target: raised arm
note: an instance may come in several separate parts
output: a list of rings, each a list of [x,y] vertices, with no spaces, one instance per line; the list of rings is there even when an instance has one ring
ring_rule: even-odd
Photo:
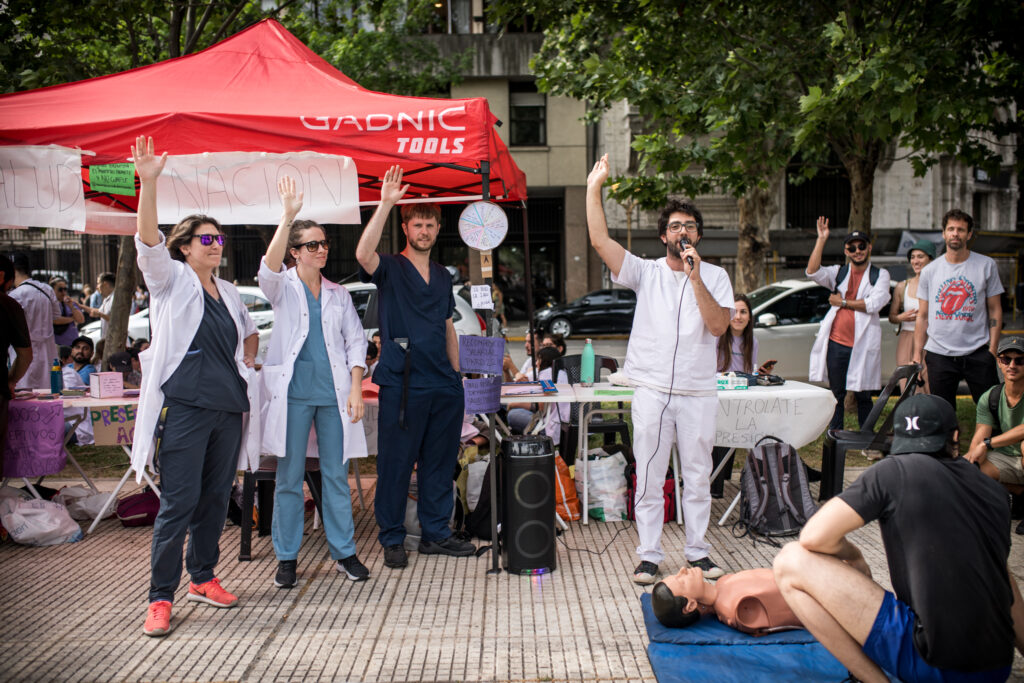
[[[824,249],[830,233],[829,228],[829,220],[821,215],[817,220],[816,226],[817,232],[817,237],[815,245],[809,257],[806,273],[809,276],[817,272],[820,268]]]
[[[289,176],[283,176],[278,183],[278,188],[283,208],[280,222],[268,247],[265,258],[265,262],[270,270],[276,273],[280,272],[283,260],[287,252],[290,227],[302,207],[303,201],[303,192],[296,193],[294,179]]]
[[[624,248],[610,237],[608,230],[602,199],[602,188],[609,175],[608,157],[606,153],[595,165],[587,178],[586,205],[586,210],[589,235],[592,245],[611,272],[613,276],[617,276],[621,268],[626,253]]]
[[[403,172],[402,168],[396,165],[389,169],[382,180],[381,193],[381,201],[363,232],[356,247],[356,258],[363,270],[372,275],[377,269],[380,260],[376,250],[379,244],[382,234],[384,225],[391,210],[409,188],[408,184],[401,186]]]
[[[159,157],[155,156],[154,145],[152,137],[139,136],[131,148],[131,152],[137,173],[140,179],[140,189],[137,218],[137,225],[138,235],[141,241],[148,246],[156,246],[161,240],[158,225],[156,202],[156,185],[157,179],[164,169],[167,157],[166,151]]]

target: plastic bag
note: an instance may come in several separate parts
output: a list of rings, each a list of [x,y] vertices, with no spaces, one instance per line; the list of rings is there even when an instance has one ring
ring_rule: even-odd
[[[90,490],[82,486],[64,487],[53,500],[65,506],[70,516],[76,520],[94,520],[99,512],[108,501],[110,497],[110,493],[94,493]],[[114,505],[110,505],[106,510],[102,518],[108,518],[114,515]]]
[[[82,530],[70,516],[66,508],[61,504],[37,499],[23,500],[5,498],[0,501],[0,521],[7,530],[14,541],[21,544],[40,546],[54,545],[67,542],[77,542],[83,538]]]
[[[589,488],[587,512],[590,518],[600,521],[621,521],[626,519],[626,505],[627,485],[624,470],[627,460],[622,453],[609,455],[601,448],[588,451],[587,482]],[[583,484],[582,477],[577,477],[576,486],[579,497],[583,500]]]

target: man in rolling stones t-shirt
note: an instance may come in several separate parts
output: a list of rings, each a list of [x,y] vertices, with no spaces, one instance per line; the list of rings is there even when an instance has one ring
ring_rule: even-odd
[[[915,331],[913,361],[919,363],[924,360],[932,393],[945,399],[955,408],[956,391],[961,379],[966,380],[975,401],[988,389],[999,382],[995,359],[1002,323],[1002,311],[1000,297],[1004,290],[994,261],[989,257],[970,251],[967,245],[972,235],[973,218],[959,209],[952,209],[943,217],[943,237],[947,251],[921,271],[917,294],[919,305]]]

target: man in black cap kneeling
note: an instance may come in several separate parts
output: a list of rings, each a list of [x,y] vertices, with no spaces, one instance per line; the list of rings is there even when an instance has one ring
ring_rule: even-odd
[[[1009,507],[1004,489],[965,458],[952,458],[958,439],[956,416],[948,402],[935,396],[919,394],[905,400],[896,411],[891,455],[864,472],[852,486],[825,504],[805,525],[798,541],[786,545],[774,560],[774,573],[783,597],[808,630],[861,681],[886,681],[884,670],[904,681],[1005,681],[1011,672],[1014,645],[1024,653],[1024,608],[1017,584],[1007,565],[1009,550]],[[878,519],[894,594],[873,581],[861,551],[845,538],[846,534]]]

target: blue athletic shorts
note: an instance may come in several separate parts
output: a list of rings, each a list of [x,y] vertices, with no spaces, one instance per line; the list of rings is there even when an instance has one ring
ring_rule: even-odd
[[[893,593],[887,591],[868,637],[863,647],[865,654],[888,673],[908,683],[922,682],[927,683],[982,683],[1006,681],[1011,671],[1011,666],[982,672],[964,672],[934,667],[926,662],[919,654],[913,641],[913,632],[917,617],[910,607],[897,599]]]

